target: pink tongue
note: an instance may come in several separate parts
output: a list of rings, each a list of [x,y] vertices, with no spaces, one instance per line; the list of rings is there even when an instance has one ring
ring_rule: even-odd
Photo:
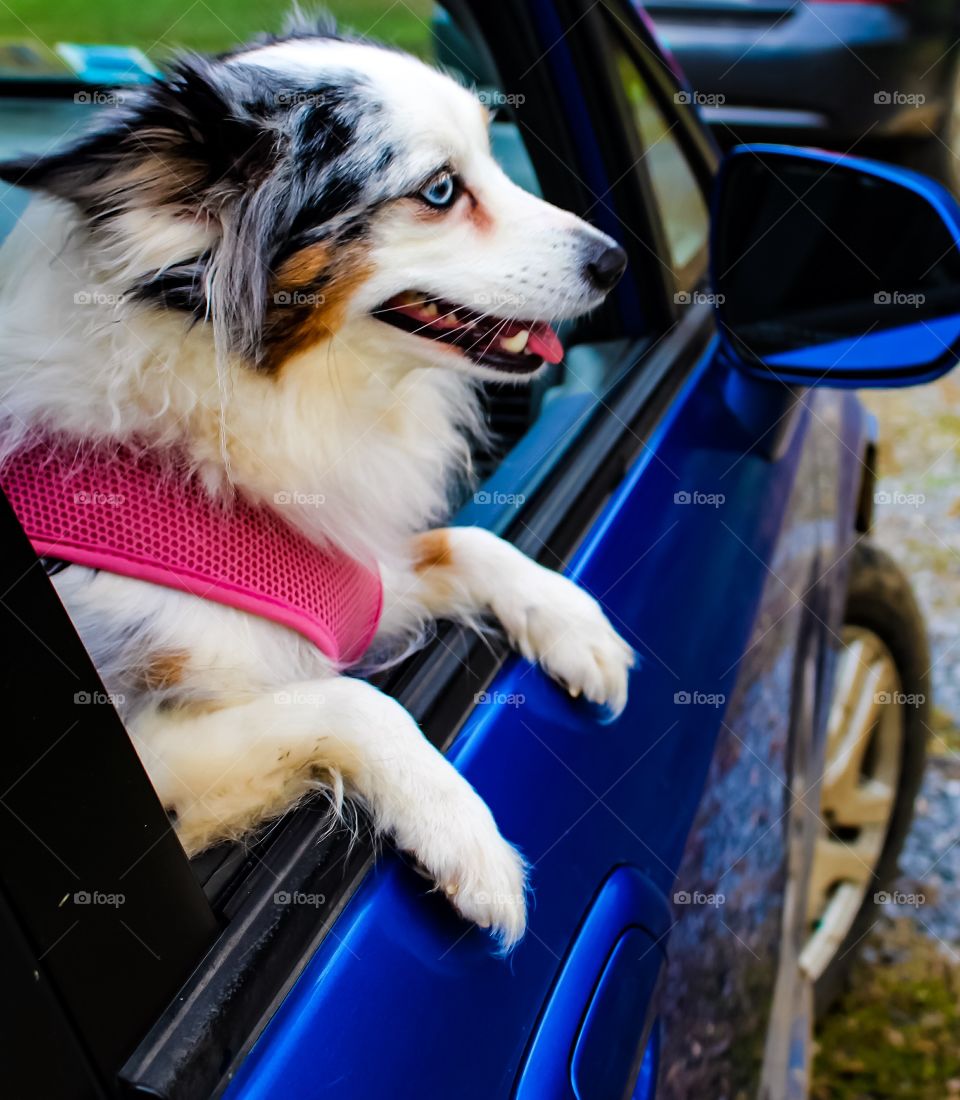
[[[552,364],[558,363],[563,359],[564,349],[557,335],[551,327],[544,322],[536,322],[530,329],[527,350],[534,355],[539,357]]]

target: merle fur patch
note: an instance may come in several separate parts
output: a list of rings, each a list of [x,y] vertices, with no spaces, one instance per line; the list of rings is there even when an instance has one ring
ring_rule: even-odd
[[[182,54],[160,81],[123,92],[116,106],[104,110],[95,129],[64,148],[38,159],[25,158],[0,164],[0,179],[72,202],[86,214],[90,231],[115,238],[124,232],[123,216],[131,211],[156,212],[197,227],[198,251],[160,269],[137,272],[128,296],[151,307],[176,310],[213,326],[219,348],[241,357],[259,369],[270,369],[278,358],[269,344],[278,332],[290,343],[289,313],[276,317],[277,271],[296,254],[321,241],[330,248],[331,266],[298,289],[308,292],[330,284],[337,247],[355,246],[366,234],[372,212],[391,195],[383,180],[396,154],[376,124],[380,106],[364,75],[339,75],[335,82],[310,82],[245,61],[234,65],[242,50],[217,58]],[[332,28],[299,19],[284,35],[259,41],[334,37]]]

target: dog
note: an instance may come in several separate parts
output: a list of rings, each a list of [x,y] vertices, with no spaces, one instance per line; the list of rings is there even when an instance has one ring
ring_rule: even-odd
[[[569,690],[617,713],[625,706],[633,653],[591,596],[480,527],[440,527],[454,486],[470,475],[471,444],[482,430],[477,380],[528,382],[563,352],[550,324],[597,308],[624,269],[625,254],[609,236],[512,184],[490,155],[488,113],[474,92],[412,57],[298,17],[285,31],[218,57],[180,55],[158,82],[125,92],[92,131],[44,156],[5,163],[0,177],[36,193],[0,256],[0,460],[9,459],[37,431],[82,444],[124,444],[184,452],[206,493],[233,493],[276,512],[310,541],[378,566],[384,597],[373,651],[408,650],[439,619],[499,624],[517,650]],[[503,951],[525,932],[527,867],[474,789],[425,739],[401,705],[358,676],[345,675],[317,646],[284,625],[164,585],[74,564],[51,577],[107,688],[188,854],[243,836],[321,788],[341,810],[345,796],[365,806],[377,831],[411,854],[464,918],[490,930]],[[497,301],[522,302],[522,317],[487,307]]]

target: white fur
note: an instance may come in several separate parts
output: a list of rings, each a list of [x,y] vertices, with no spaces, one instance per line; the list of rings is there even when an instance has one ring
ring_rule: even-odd
[[[451,481],[469,470],[470,436],[479,427],[473,367],[459,352],[384,325],[368,315],[384,299],[412,286],[474,306],[512,297],[531,320],[574,315],[597,304],[601,296],[584,285],[575,246],[591,228],[512,185],[490,157],[482,108],[470,93],[413,60],[363,46],[298,41],[254,50],[231,61],[300,72],[364,71],[380,88],[397,139],[425,168],[453,159],[493,222],[483,233],[464,216],[428,228],[400,206],[389,208],[374,226],[367,275],[334,337],[288,360],[274,377],[217,354],[210,327],[125,300],[131,277],[185,260],[209,243],[216,228],[130,209],[108,238],[91,234],[81,214],[61,200],[37,199],[0,254],[0,459],[37,427],[89,441],[138,438],[158,448],[183,447],[212,493],[231,484],[250,498],[269,504],[316,540],[328,540],[381,565],[387,592],[378,643],[400,645],[436,617],[497,619],[523,654],[576,692],[619,711],[625,705],[631,653],[591,598],[483,530],[451,530],[446,561],[417,570],[418,537],[446,513]],[[285,628],[186,594],[72,566],[54,581],[109,690],[116,695],[135,745],[189,852],[250,829],[319,787],[360,799],[381,831],[412,852],[463,915],[491,929],[505,948],[515,943],[525,928],[524,861],[501,836],[480,796],[421,738],[409,714],[363,681],[335,676],[325,656]],[[152,653],[182,657],[181,674],[169,685],[145,687],[139,670]]]

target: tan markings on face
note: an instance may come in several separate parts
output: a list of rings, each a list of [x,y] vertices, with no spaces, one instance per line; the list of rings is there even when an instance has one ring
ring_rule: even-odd
[[[468,217],[477,231],[481,233],[487,233],[492,230],[494,222],[493,217],[488,208],[474,196],[472,192],[467,191],[466,196],[469,204]]]
[[[317,242],[297,251],[282,262],[275,275],[277,289],[284,290],[302,287],[319,279],[331,264],[331,249],[328,242]]]
[[[140,673],[145,688],[150,691],[157,691],[168,690],[182,683],[188,661],[188,655],[184,652],[170,651],[151,654]]]
[[[285,361],[336,334],[343,323],[351,299],[372,271],[362,247],[343,247],[339,252],[325,244],[309,246],[288,258],[279,268],[272,287],[266,326],[267,337],[265,353],[261,368],[270,373],[276,373]]]
[[[451,567],[454,563],[449,536],[445,528],[426,532],[416,537],[414,541],[414,569],[418,572],[424,572],[439,567]]]

